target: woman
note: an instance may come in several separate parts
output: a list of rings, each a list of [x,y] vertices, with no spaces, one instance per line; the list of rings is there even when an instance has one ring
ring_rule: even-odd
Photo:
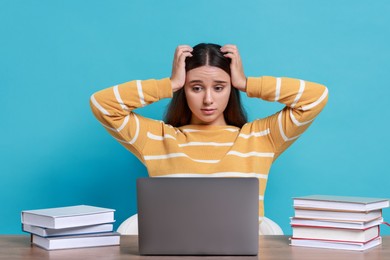
[[[274,160],[304,132],[326,104],[328,89],[320,84],[295,79],[267,77],[246,77],[237,47],[232,45],[199,44],[193,48],[186,45],[178,46],[175,52],[171,77],[159,80],[130,81],[95,93],[91,98],[92,111],[109,133],[142,161],[148,170],[149,176],[180,177],[257,177],[259,181],[259,222],[264,215],[263,201],[269,170]],[[258,119],[248,124],[239,99],[239,91],[244,92],[249,96],[269,101],[276,101],[286,105],[281,111],[266,118]],[[167,112],[166,123],[136,115],[132,110],[169,97],[173,97]]]

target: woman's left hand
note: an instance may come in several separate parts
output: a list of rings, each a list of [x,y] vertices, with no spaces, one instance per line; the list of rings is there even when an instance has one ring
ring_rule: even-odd
[[[231,68],[231,80],[232,86],[240,90],[245,92],[246,90],[246,85],[247,79],[244,73],[244,71],[240,55],[237,46],[229,44],[226,44],[228,45],[224,45],[221,49],[221,52],[225,53],[224,56],[231,59],[230,70]]]

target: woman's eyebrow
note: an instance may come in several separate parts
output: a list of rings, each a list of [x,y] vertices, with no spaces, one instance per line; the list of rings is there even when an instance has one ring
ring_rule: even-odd
[[[203,81],[201,80],[193,80],[189,81],[189,83],[203,83]]]
[[[215,83],[224,84],[229,83],[227,81],[219,80],[214,80]]]
[[[222,80],[213,80],[214,83],[222,84],[226,84],[229,82]],[[197,80],[192,80],[188,82],[190,83],[203,83],[203,81],[201,80],[195,79]]]

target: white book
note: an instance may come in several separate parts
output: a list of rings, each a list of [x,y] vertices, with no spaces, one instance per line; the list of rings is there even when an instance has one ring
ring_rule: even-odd
[[[28,210],[22,211],[21,215],[22,223],[25,224],[42,227],[55,229],[64,228],[83,226],[106,223],[114,222],[114,211],[116,210],[111,209],[91,206],[85,205],[80,205],[76,206],[52,208],[33,210]]]
[[[336,249],[349,250],[358,251],[362,251],[381,245],[382,241],[381,237],[372,240],[366,243],[360,243],[342,242],[328,241],[322,240],[300,239],[296,239],[292,238],[290,241],[290,245],[293,246],[310,247],[317,248]]]
[[[312,239],[325,240],[356,242],[360,242],[364,243],[369,241],[379,236],[379,226],[375,226],[370,228],[361,230],[355,229],[336,228],[322,227],[295,226],[292,229],[292,238]]]
[[[113,230],[113,225],[112,223],[108,223],[106,224],[102,224],[87,226],[75,227],[58,229],[44,228],[41,227],[24,224],[22,226],[23,231],[43,237],[61,236],[70,235],[74,235],[87,234],[107,232],[112,232]]]
[[[54,237],[41,237],[36,235],[32,235],[32,243],[47,250],[67,249],[74,248],[94,247],[103,246],[111,246],[120,244],[120,234],[116,232],[111,232],[107,233],[102,233],[91,235],[66,236]]]
[[[323,220],[311,219],[307,219],[292,217],[294,218],[290,218],[290,222],[291,226],[305,226],[326,227],[342,228],[357,229],[365,229],[382,224],[383,222],[383,218],[378,218],[371,221],[366,222],[356,221],[355,222],[351,221],[343,221],[341,220],[337,221]]]
[[[308,195],[310,196],[297,197],[293,198],[293,203],[294,207],[303,208],[323,209],[351,211],[369,211],[381,209],[389,207],[390,203],[389,199],[381,198],[358,197],[346,196],[317,195]]]
[[[307,209],[295,208],[295,217],[300,218],[314,219],[321,220],[331,220],[354,221],[358,221],[367,222],[382,217],[382,210],[378,210],[366,212],[341,211],[333,211],[321,210]]]

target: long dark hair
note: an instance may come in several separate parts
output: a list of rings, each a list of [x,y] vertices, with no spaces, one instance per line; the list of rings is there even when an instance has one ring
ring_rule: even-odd
[[[192,69],[207,65],[217,67],[223,70],[231,76],[230,65],[231,59],[224,56],[220,50],[221,46],[216,44],[206,43],[201,43],[193,47],[192,57],[186,57],[186,72]],[[184,87],[173,93],[173,97],[168,107],[164,120],[168,124],[178,127],[190,124],[192,113],[188,105],[184,90]],[[239,127],[241,128],[247,121],[247,117],[244,108],[242,107],[239,90],[232,86],[228,103],[226,108],[224,111],[224,117],[227,124]]]

